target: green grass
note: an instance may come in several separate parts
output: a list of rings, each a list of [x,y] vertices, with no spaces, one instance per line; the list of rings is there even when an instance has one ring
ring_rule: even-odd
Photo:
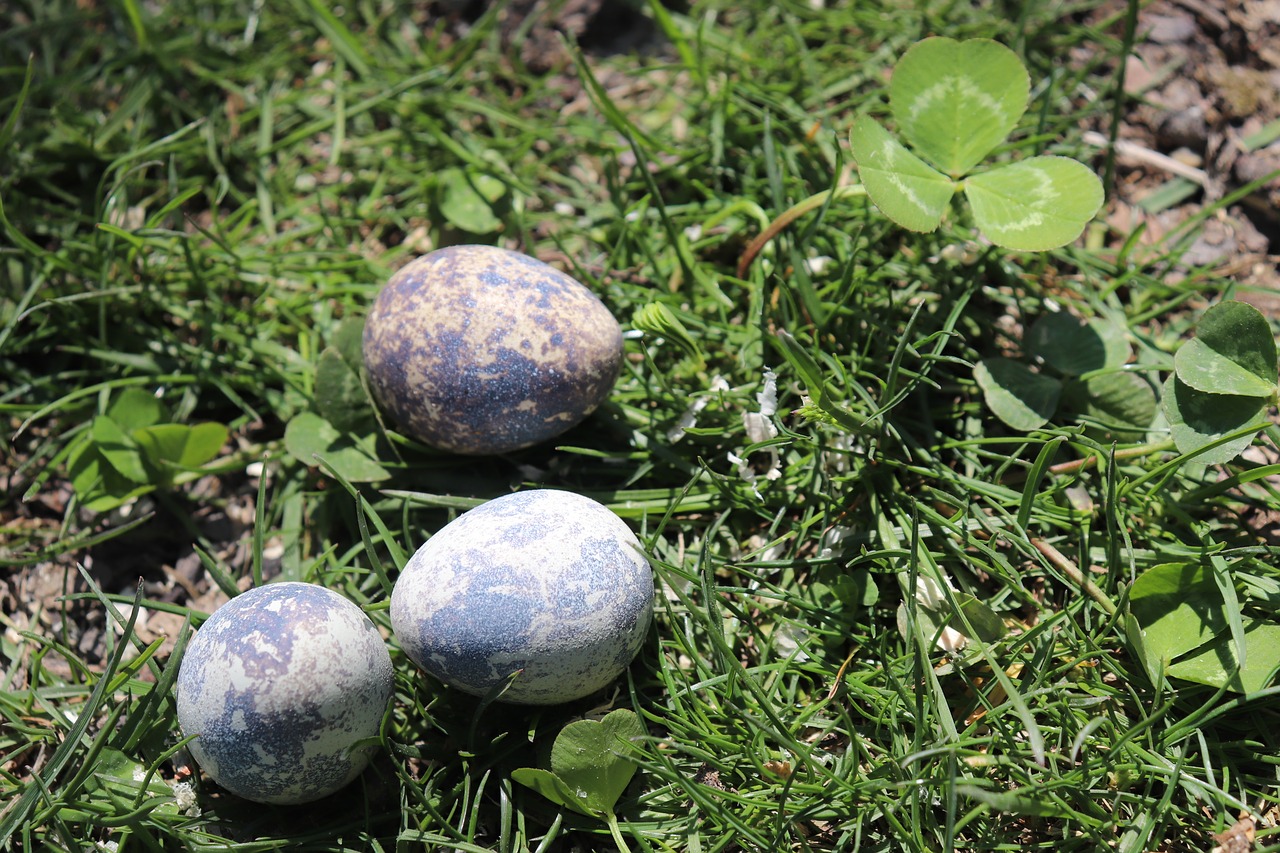
[[[798,221],[737,279],[738,254],[772,217],[832,183],[849,165],[844,137],[855,114],[880,107],[882,76],[906,46],[929,33],[999,38],[1026,58],[1036,98],[1014,146],[1090,156],[1075,143],[1082,120],[1107,116],[1123,20],[1090,29],[1090,4],[707,3],[654,19],[657,49],[644,55],[599,53],[547,76],[528,73],[501,44],[496,11],[463,32],[390,2],[150,3],[32,2],[0,10],[0,403],[9,423],[0,559],[14,582],[38,570],[66,593],[32,618],[16,584],[4,605],[0,691],[0,849],[83,851],[113,841],[122,850],[608,850],[614,845],[604,823],[565,812],[510,779],[513,769],[535,765],[563,725],[604,704],[635,709],[651,732],[617,814],[631,850],[1201,850],[1243,810],[1263,816],[1277,804],[1276,688],[1243,695],[1151,676],[1133,649],[1126,590],[1150,566],[1214,554],[1239,572],[1274,580],[1273,553],[1249,522],[1280,507],[1269,467],[1237,461],[1238,490],[1218,485],[1219,472],[1161,449],[1159,430],[1126,445],[1067,421],[1025,435],[1005,428],[985,408],[970,365],[1019,343],[1018,328],[1054,303],[1128,328],[1137,372],[1157,381],[1203,305],[1233,291],[1205,270],[1171,281],[1176,248],[1116,259],[1125,234],[1042,256],[1008,254],[974,243],[962,220],[924,237],[900,232],[861,200],[839,201]],[[257,807],[185,772],[171,693],[182,645],[208,613],[159,600],[167,565],[194,552],[212,585],[277,578],[320,582],[357,601],[388,634],[387,594],[405,554],[475,501],[533,484],[582,491],[614,507],[642,538],[660,579],[656,628],[616,693],[550,709],[484,707],[421,676],[390,639],[398,679],[378,759],[353,787],[313,807]],[[362,317],[389,272],[428,248],[464,241],[497,242],[546,257],[589,284],[629,330],[636,311],[659,302],[686,326],[698,352],[652,333],[630,339],[624,373],[602,410],[554,444],[491,460],[458,459],[381,435],[373,451],[391,479],[356,488],[290,456],[282,440],[289,419],[315,409],[315,365],[348,319]],[[69,468],[97,416],[128,387],[160,397],[172,423],[226,423],[234,435],[207,472],[138,496],[130,511],[90,512],[69,498]],[[442,174],[455,168],[499,180],[501,234],[462,234],[441,216]],[[916,583],[946,576],[954,626],[973,634],[981,601],[1014,630],[950,657],[940,652]],[[753,444],[744,426],[771,369],[777,373],[777,437]],[[173,649],[137,628],[134,587],[145,608],[186,619]],[[210,532],[209,517],[249,505],[254,518],[229,541]],[[104,629],[105,647],[80,644],[86,624]],[[1077,45],[1095,50],[1084,67],[1061,61]],[[696,400],[706,403],[681,437],[672,432]],[[1248,612],[1273,613],[1275,601],[1257,597]]]

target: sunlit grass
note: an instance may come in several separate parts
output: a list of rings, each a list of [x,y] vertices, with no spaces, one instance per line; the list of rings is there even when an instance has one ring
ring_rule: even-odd
[[[1186,304],[1229,287],[1203,273],[1170,285],[1165,261],[1118,264],[1112,250],[1076,247],[1037,257],[982,246],[961,220],[923,237],[898,231],[863,200],[843,200],[803,217],[737,277],[740,252],[774,215],[848,177],[847,131],[903,48],[927,33],[998,38],[1026,55],[1040,118],[1014,141],[1048,138],[1075,155],[1081,120],[1104,113],[1117,32],[1086,29],[1082,9],[1056,4],[954,6],[719,4],[659,15],[645,53],[590,53],[541,77],[525,71],[502,42],[499,7],[468,26],[387,3],[272,3],[83,4],[24,3],[0,13],[0,123],[0,309],[0,408],[11,420],[0,559],[13,578],[38,565],[66,590],[42,619],[10,590],[0,638],[0,846],[16,849],[268,850],[606,850],[614,844],[604,823],[561,810],[511,779],[513,769],[537,765],[565,723],[603,707],[631,707],[649,727],[636,778],[617,810],[632,850],[1207,850],[1243,809],[1261,816],[1276,804],[1274,703],[1151,678],[1126,636],[1126,589],[1145,568],[1214,550],[1271,579],[1270,553],[1245,516],[1280,509],[1268,478],[1218,488],[1218,469],[1168,463],[1176,457],[1064,423],[1015,434],[987,412],[970,365],[1017,344],[1021,327],[1053,305],[1126,326],[1139,372],[1155,378],[1194,322]],[[687,330],[693,347],[653,333],[629,335],[625,370],[605,406],[554,444],[495,459],[461,460],[400,442],[378,444],[390,480],[349,485],[288,455],[281,439],[289,419],[314,407],[315,364],[396,267],[429,248],[470,239],[534,253],[581,278],[631,331],[637,311],[659,303]],[[655,630],[616,692],[545,710],[478,704],[419,675],[391,637],[386,593],[406,555],[449,519],[480,500],[532,485],[577,489],[616,508],[650,551],[659,583]],[[355,785],[313,807],[259,807],[223,793],[183,759],[170,692],[182,646],[207,613],[189,600],[160,601],[167,565],[194,553],[204,588],[277,578],[321,582],[359,603],[388,636],[398,676],[379,757]],[[219,422],[233,430],[215,478],[154,490],[119,512],[83,512],[67,484],[69,457],[92,420],[126,387],[160,397],[175,423]],[[983,602],[1009,632],[944,655],[916,589],[943,581],[945,599]],[[503,183],[499,233],[463,234],[440,212],[445,170],[479,171]],[[137,626],[136,577],[146,612],[176,614],[175,647]],[[1100,46],[1096,65],[1067,69],[1055,58],[1079,43]],[[136,553],[124,592],[94,571]],[[772,437],[748,428],[776,382]],[[230,543],[206,522],[250,509]],[[99,646],[78,646],[90,613],[103,631]]]

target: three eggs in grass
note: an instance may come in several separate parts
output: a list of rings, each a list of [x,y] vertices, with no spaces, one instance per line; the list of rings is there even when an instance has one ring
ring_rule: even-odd
[[[423,670],[463,692],[534,706],[568,702],[596,692],[620,675],[639,651],[652,619],[653,573],[634,534],[616,514],[590,498],[564,491],[531,489],[481,504],[438,530],[404,566],[390,598],[391,625],[404,652]],[[488,246],[458,246],[431,253],[402,268],[381,291],[365,325],[364,354],[371,388],[379,403],[405,432],[431,446],[463,454],[499,454],[545,441],[584,420],[608,394],[621,367],[621,329],[603,304],[581,284],[532,258]],[[376,628],[356,605],[314,584],[278,583],[245,592],[214,613],[191,640],[177,680],[178,720],[196,760],[221,786],[248,799],[279,804],[309,802],[339,790],[363,771],[392,693],[392,665]]]

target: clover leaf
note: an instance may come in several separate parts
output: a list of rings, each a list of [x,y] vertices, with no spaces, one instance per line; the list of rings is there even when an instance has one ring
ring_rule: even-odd
[[[746,246],[736,268],[740,279],[763,248],[796,219],[837,199],[866,196],[882,214],[907,231],[928,232],[937,229],[957,191],[968,199],[976,227],[996,245],[1014,250],[1046,252],[1077,239],[1101,206],[1104,196],[1100,179],[1084,164],[1060,156],[1034,156],[981,170],[977,168],[1013,131],[1029,106],[1030,78],[1023,62],[1012,50],[990,39],[958,40],[936,36],[916,43],[898,61],[889,84],[889,107],[902,141],[869,116],[858,116],[850,130],[850,146],[861,181],[816,193],[787,209]]]
[[[1159,564],[1144,571],[1132,585],[1129,596],[1130,611],[1140,632],[1139,644],[1153,679],[1161,672],[1176,678],[1242,693],[1251,693],[1271,685],[1280,666],[1280,624],[1239,614],[1239,601],[1229,601],[1223,592],[1233,582],[1227,563],[1212,557],[1208,565],[1188,562]],[[1239,618],[1238,634],[1232,628],[1232,609]]]
[[[391,475],[378,461],[378,455],[374,447],[377,437],[375,433],[358,436],[341,432],[321,416],[311,412],[302,412],[292,418],[286,428],[284,438],[285,449],[293,458],[310,466],[316,466],[319,459],[323,459],[343,478],[351,482],[372,482],[387,479]]]
[[[1192,388],[1206,393],[1266,398],[1275,394],[1277,387],[1277,349],[1269,324],[1260,311],[1247,303],[1227,301],[1208,309],[1197,324],[1195,337],[1181,346],[1175,357],[1175,371],[1179,380]]]
[[[286,428],[284,438],[285,450],[296,460],[314,468],[322,459],[338,477],[352,483],[381,481],[391,475],[379,462],[378,437],[373,402],[360,377],[362,320],[346,320],[334,331],[329,344],[320,354],[314,378],[314,411],[305,411],[292,416]]]
[[[851,147],[859,168],[859,174],[868,195],[882,212],[901,227],[918,232],[932,231],[938,227],[956,188],[955,182],[934,169],[910,151],[874,120],[864,116],[855,121],[850,137]]]
[[[964,193],[970,203],[975,223],[992,242],[1007,248],[1028,251],[1043,251],[1059,247],[1075,240],[1100,207],[1104,196],[1100,181],[1087,166],[1065,157],[1039,156],[970,176],[964,183]]]
[[[992,413],[1014,429],[1029,431],[1043,426],[1061,410],[1074,415],[1076,419],[1119,440],[1139,439],[1151,426],[1156,414],[1156,395],[1150,383],[1144,377],[1124,369],[1132,353],[1124,327],[1098,318],[1082,321],[1065,312],[1053,312],[1040,317],[1028,328],[1025,345],[1032,364],[1004,357],[983,359],[975,366],[974,376]]]
[[[495,211],[507,192],[507,186],[496,177],[479,172],[449,167],[437,175],[439,183],[439,209],[444,218],[454,227],[473,234],[489,234],[501,230],[502,221]]]
[[[1176,375],[1168,378],[1163,387],[1161,402],[1176,448],[1184,454],[1197,453],[1196,459],[1203,464],[1225,464],[1233,459],[1252,443],[1256,431],[1265,425],[1265,405],[1261,405],[1258,398],[1233,395],[1204,393],[1184,383]],[[1248,432],[1230,437],[1244,429]]]
[[[895,67],[889,88],[890,109],[902,135],[923,157],[954,178],[966,174],[1009,135],[1026,110],[1030,88],[1029,74],[1016,54],[1005,46],[988,39],[957,40],[941,37],[923,39],[907,50]]]
[[[980,360],[974,370],[974,377],[982,391],[987,404],[1002,421],[1017,430],[1029,431],[1044,426],[1056,411],[1063,384],[1056,379],[1034,372],[1029,366],[1015,360],[1001,357]]]
[[[634,775],[637,767],[626,751],[626,745],[645,735],[644,727],[635,713],[626,709],[617,709],[600,720],[579,720],[565,726],[557,736],[551,752],[550,769],[520,768],[511,773],[515,781],[532,789],[553,802],[581,814],[606,821],[621,849],[625,849],[614,812],[614,807]]]
[[[86,509],[96,512],[110,511],[154,490],[172,488],[180,475],[192,480],[200,474],[201,467],[215,459],[228,439],[228,429],[224,424],[209,422],[191,425],[166,422],[170,416],[159,399],[140,388],[127,388],[111,402],[105,413],[94,417],[87,432],[72,448],[67,461],[69,475],[78,498]]]
[[[1045,313],[1033,323],[1027,331],[1026,346],[1033,359],[1044,363],[1063,374],[1077,377],[1092,372],[1122,366],[1128,361],[1132,352],[1123,326],[1098,320],[1083,321],[1064,311]]]
[[[1267,319],[1254,307],[1242,302],[1227,301],[1208,309],[1197,324],[1195,337],[1182,345],[1174,357],[1174,374],[1165,383],[1162,403],[1177,449],[1184,453],[1197,453],[1197,459],[1207,465],[1229,462],[1252,443],[1255,431],[1265,425],[1267,409],[1275,401],[1277,392],[1277,348]]]

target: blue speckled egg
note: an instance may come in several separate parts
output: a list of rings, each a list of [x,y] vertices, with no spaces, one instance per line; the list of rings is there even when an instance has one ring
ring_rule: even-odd
[[[393,674],[389,653],[379,632],[360,608],[337,593],[313,584],[289,582],[271,584],[246,591],[217,610],[193,636],[182,660],[177,681],[177,715],[184,735],[197,735],[188,748],[198,764],[225,789],[252,801],[279,804],[304,803],[329,795],[349,783],[365,768],[370,756],[369,748],[353,748],[357,741],[376,735],[392,692]]]
[[[605,399],[617,379],[622,359],[621,328],[604,304],[582,284],[534,258],[492,246],[462,245],[437,250],[419,258],[397,272],[379,293],[365,324],[362,354],[374,396],[404,432],[431,446],[463,454],[496,454],[527,447],[553,437],[582,421]]]
[[[587,497],[564,491],[532,490],[501,497],[472,509],[442,528],[413,555],[395,584],[390,611],[393,629],[405,652],[426,672],[470,694],[483,695],[520,671],[502,701],[541,705],[571,701],[599,690],[622,673],[640,649],[652,618],[653,573],[634,534],[616,514]]]

